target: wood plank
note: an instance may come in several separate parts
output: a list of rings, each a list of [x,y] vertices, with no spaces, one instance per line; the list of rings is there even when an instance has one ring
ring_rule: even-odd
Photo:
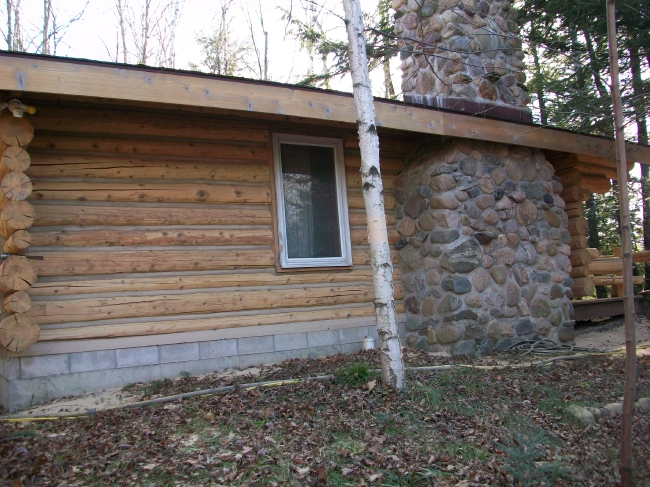
[[[47,282],[39,281],[29,290],[29,295],[34,297],[49,296],[77,296],[86,294],[146,291],[178,291],[182,290],[233,287],[268,286],[291,285],[305,285],[331,283],[372,282],[372,269],[337,269],[329,272],[301,272],[276,274],[272,272],[241,273],[237,272],[229,273],[170,276],[146,275],[142,277],[54,281]],[[401,279],[401,270],[397,266],[393,272],[393,279],[395,283],[399,283]]]
[[[372,302],[374,298],[373,285],[368,285],[278,289],[271,290],[212,292],[158,295],[154,296],[126,296],[102,298],[92,298],[34,302],[29,314],[39,325],[60,323],[83,322],[110,319],[169,316],[189,314],[215,313],[254,310],[270,310],[296,307],[329,306]],[[395,287],[395,299],[402,299],[405,293],[400,285]]]
[[[623,276],[593,276],[594,286],[601,286],[610,285],[619,286],[623,285]],[[640,285],[644,283],[644,276],[633,276],[633,285]]]
[[[33,260],[32,264],[39,276],[62,276],[154,272],[189,271],[270,267],[274,265],[273,251],[269,250],[185,250],[111,251],[39,252],[43,257],[43,261]]]
[[[135,246],[142,245],[177,246],[181,245],[196,246],[264,245],[272,245],[274,240],[271,228],[257,229],[219,229],[211,230],[173,229],[148,231],[134,230],[70,230],[66,229],[46,232],[33,232],[32,237],[32,246],[55,246],[74,247],[97,246]]]
[[[592,260],[588,267],[589,267],[590,274],[594,275],[609,274],[615,274],[618,272],[622,272],[623,268],[623,264],[622,259],[617,257],[613,257],[601,256],[600,258]]]
[[[565,212],[569,218],[580,217],[584,216],[584,204],[581,200],[580,202],[568,203],[564,207]]]
[[[187,114],[169,114],[153,113],[142,110],[114,109],[109,108],[91,109],[87,107],[67,106],[63,111],[59,105],[38,104],[38,117],[33,117],[31,120],[37,132],[65,130],[79,134],[124,134],[142,136],[162,136],[174,138],[185,138],[266,143],[269,138],[268,130],[264,126],[251,123],[244,125],[222,120],[217,120],[213,117]]]
[[[588,251],[592,259],[596,259],[600,257],[600,254],[598,249],[596,248],[587,248],[586,250]]]
[[[153,250],[143,251],[127,250],[119,251],[85,251],[63,252],[54,251],[40,252],[43,257],[42,261],[34,260],[32,264],[39,276],[58,276],[93,275],[150,272],[164,272],[255,268],[264,267],[268,268],[273,266],[275,262],[272,250],[234,250]],[[354,265],[370,265],[370,254],[368,249],[354,249],[352,253]],[[391,259],[394,264],[399,263],[399,252],[394,249],[391,253]]]
[[[587,175],[583,174],[581,183],[581,187],[586,191],[590,193],[604,194],[610,190],[612,186],[610,179],[604,177]]]
[[[45,329],[41,331],[40,341],[67,340],[76,340],[96,338],[109,338],[200,331],[276,324],[365,317],[373,316],[375,312],[373,306],[333,309],[276,313],[256,314],[188,320],[180,320],[93,326],[57,329]],[[395,307],[398,313],[404,313],[403,304],[399,303]]]
[[[579,297],[592,296],[595,290],[594,278],[590,277],[582,277],[574,279],[574,285],[572,288],[575,297]]]
[[[61,155],[45,153],[35,153],[32,158],[32,165],[26,172],[31,176],[39,178],[73,177],[80,178],[115,178],[138,179],[184,180],[191,179],[217,181],[228,181],[258,183],[268,183],[270,176],[270,168],[268,164],[260,163],[225,162],[217,159],[210,162],[155,160],[149,158],[119,156],[69,155]]]
[[[585,217],[576,217],[568,219],[568,230],[572,236],[577,235],[586,235],[588,230],[588,223]]]
[[[30,153],[33,157],[37,151],[46,151],[50,153],[60,151],[123,154],[138,154],[168,156],[219,159],[231,159],[257,161],[264,162],[268,160],[267,144],[249,144],[241,142],[225,143],[217,143],[190,141],[171,141],[167,139],[162,140],[121,138],[117,137],[79,136],[67,136],[41,135],[30,143]]]
[[[62,182],[35,178],[33,182],[34,188],[32,198],[38,200],[112,201],[142,202],[189,203],[197,203],[238,204],[242,203],[261,204],[270,204],[271,200],[270,188],[263,186],[246,186],[219,184],[214,184],[132,183],[121,184],[98,182]]]
[[[134,103],[156,103],[172,108],[183,106],[238,111],[244,114],[254,113],[256,117],[284,118],[293,117],[319,120],[322,125],[343,122],[354,128],[356,120],[351,96],[335,93],[241,80],[171,73],[157,69],[135,66],[125,67],[80,60],[38,59],[13,53],[4,56],[0,69],[0,89],[8,91],[24,91],[28,86],[30,92],[130,101]],[[400,102],[375,101],[377,127],[415,132],[460,137],[471,135],[473,139],[555,150],[559,147],[568,152],[586,154],[608,158],[614,157],[615,147],[613,140],[568,132],[497,120],[486,119],[455,113],[445,113],[428,108],[408,106]],[[650,148],[628,143],[626,147],[629,159],[650,164]]]
[[[194,208],[182,207],[135,207],[113,206],[67,205],[37,205],[35,201],[35,226],[122,226],[139,225],[146,226],[175,225],[271,225],[271,214],[269,209],[230,209],[198,207]]]
[[[588,242],[586,235],[579,234],[581,235],[572,235],[570,244],[571,250],[574,250],[587,248]]]
[[[576,267],[583,266],[587,266],[591,263],[592,259],[590,252],[586,249],[580,249],[578,250],[573,250],[569,256],[572,266]]]
[[[565,154],[564,156],[553,158],[549,160],[557,172],[563,171],[569,169],[576,169],[585,174],[602,175],[613,179],[617,179],[617,171],[616,162],[614,158],[609,159],[604,157],[592,156],[585,154]],[[630,160],[627,164],[628,171],[632,170],[634,166],[634,161]]]

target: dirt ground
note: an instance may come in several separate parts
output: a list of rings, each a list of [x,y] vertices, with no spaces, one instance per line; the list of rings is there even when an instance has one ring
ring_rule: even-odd
[[[140,394],[141,389],[147,390],[147,386],[143,385],[135,388],[115,388],[85,394],[69,398],[64,398],[17,413],[18,415],[43,416],[68,412],[75,413],[91,410],[98,411],[122,406],[152,397],[161,397],[167,388],[153,387],[159,389],[151,394]],[[605,320],[601,322],[590,322],[579,324],[575,343],[576,347],[607,351],[616,350],[624,347],[625,339],[624,320],[619,318]],[[198,383],[208,382],[212,384],[229,384],[234,378],[247,377],[249,381],[258,381],[262,368],[255,367],[241,370],[232,370],[195,378]],[[636,334],[639,351],[639,355],[650,354],[650,319],[639,316],[637,322]],[[274,379],[273,367],[265,367],[265,377]],[[476,359],[476,363],[485,363],[492,362],[494,358]],[[178,388],[172,388],[177,392],[188,392],[193,389],[185,390]],[[449,355],[441,354],[430,354],[434,357],[444,357]]]

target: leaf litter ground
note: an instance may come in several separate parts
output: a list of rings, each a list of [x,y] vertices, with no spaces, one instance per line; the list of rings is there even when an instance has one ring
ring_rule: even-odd
[[[369,370],[378,366],[378,353],[371,352],[312,360],[291,360],[263,369],[254,377],[240,376],[225,382],[223,376],[207,376],[129,386],[128,392],[143,399],[236,383],[337,373],[337,378],[234,392],[145,407],[115,409],[75,419],[0,425],[0,478],[6,486],[101,486],[308,485],[456,486],[509,485],[617,485],[620,416],[603,417],[596,425],[584,428],[562,421],[562,410],[570,403],[598,407],[621,398],[624,380],[623,355],[598,356],[542,367],[500,370],[459,369],[440,372],[409,372],[407,392],[397,393],[384,390]],[[639,485],[650,485],[650,414],[638,414],[634,423],[634,464]],[[458,359],[419,352],[406,353],[407,365],[472,364],[472,359]],[[650,356],[639,358],[639,397],[650,396]],[[493,357],[503,362],[504,354]]]

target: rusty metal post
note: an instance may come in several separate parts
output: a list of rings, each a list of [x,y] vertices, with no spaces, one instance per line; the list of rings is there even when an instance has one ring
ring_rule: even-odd
[[[615,10],[615,0],[606,0],[608,36],[611,81],[611,91],[613,100],[616,142],[616,152],[620,208],[623,269],[623,288],[625,319],[626,372],[621,431],[620,466],[621,486],[626,487],[633,485],[632,447],[632,428],[636,387],[636,358],[635,315],[633,289],[631,234],[625,140],[623,130],[624,126],[623,115],[619,84],[619,75]]]

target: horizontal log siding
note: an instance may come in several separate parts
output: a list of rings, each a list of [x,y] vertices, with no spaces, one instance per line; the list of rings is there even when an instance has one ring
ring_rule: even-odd
[[[317,131],[308,127],[277,126],[217,117],[151,111],[44,105],[32,119],[36,134],[30,146],[32,165],[27,172],[35,186],[30,200],[36,209],[30,253],[44,258],[31,261],[40,278],[29,293],[34,303],[30,314],[41,327],[41,341],[139,336],[285,323],[372,316],[373,294],[365,216],[359,171],[360,159],[355,132]],[[277,272],[276,265],[270,136],[273,131],[343,138],[354,268],[311,271]],[[382,141],[382,156],[390,244],[400,238],[394,228],[394,179],[413,143],[386,136]],[[403,288],[396,285],[397,309],[403,313]],[[393,263],[398,264],[399,252],[392,250]],[[401,274],[397,265],[394,276],[398,284]]]

